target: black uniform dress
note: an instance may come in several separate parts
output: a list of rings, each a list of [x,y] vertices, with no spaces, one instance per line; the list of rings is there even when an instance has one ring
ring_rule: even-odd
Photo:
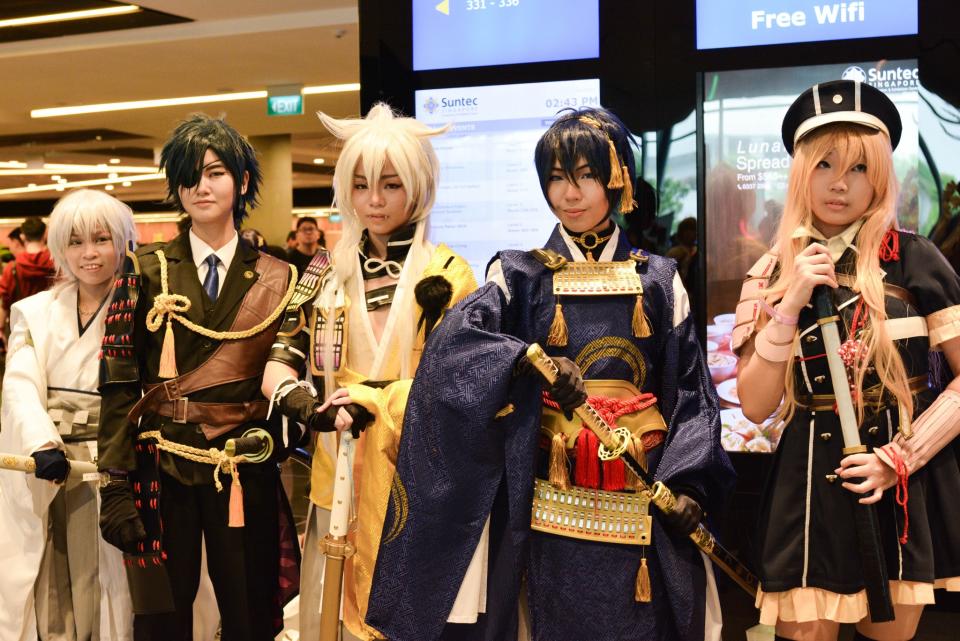
[[[840,463],[844,446],[838,415],[815,395],[833,395],[821,332],[812,306],[800,312],[798,350],[800,357],[794,369],[798,407],[779,444],[760,510],[759,569],[763,593],[758,599],[763,623],[821,618],[847,622],[857,621],[868,614],[852,509],[859,496],[843,488],[833,473]],[[960,575],[960,507],[954,498],[960,495],[960,472],[952,446],[947,448],[909,479],[909,526],[907,543],[899,543],[904,527],[904,509],[896,504],[894,488],[885,492],[877,507],[883,549],[894,603],[933,603],[933,583]],[[942,321],[960,311],[960,279],[931,242],[913,234],[899,231],[899,258],[880,262],[884,272],[887,329],[895,339],[914,393],[914,419],[933,402],[940,390],[931,370],[931,335],[938,344],[960,334],[960,321]],[[885,393],[874,407],[867,406],[860,430],[860,441],[870,449],[889,443],[899,428],[899,410],[894,396]],[[860,296],[851,289],[856,255],[849,247],[835,266],[841,286],[832,293],[839,309],[841,342],[845,342]],[[865,398],[876,398],[880,389],[877,374],[869,369],[864,384]]]

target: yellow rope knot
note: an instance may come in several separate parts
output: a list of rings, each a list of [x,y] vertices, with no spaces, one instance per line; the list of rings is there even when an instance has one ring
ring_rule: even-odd
[[[231,457],[227,455],[225,451],[212,447],[208,449],[197,448],[165,439],[159,430],[145,431],[138,435],[138,440],[155,440],[158,449],[197,463],[214,465],[213,475],[214,483],[218,492],[222,491],[223,485],[219,478],[220,473],[231,475],[235,482],[239,482],[239,473],[238,464],[247,460],[243,455]]]
[[[153,307],[147,312],[146,321],[146,325],[150,332],[155,332],[161,328],[166,316],[166,322],[170,323],[173,318],[177,318],[180,314],[184,314],[190,310],[192,303],[188,297],[180,294],[161,293],[154,298]]]

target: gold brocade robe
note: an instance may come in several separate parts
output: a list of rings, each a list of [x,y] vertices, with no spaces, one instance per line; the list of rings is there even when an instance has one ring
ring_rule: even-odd
[[[350,343],[359,334],[348,330],[345,348],[346,362],[337,378],[338,385],[347,388],[353,402],[365,407],[374,417],[356,444],[353,472],[355,516],[348,537],[357,552],[344,563],[343,606],[343,621],[350,632],[362,639],[382,638],[364,623],[374,570],[392,483],[407,397],[413,379],[398,380],[382,388],[374,388],[360,384],[367,378],[351,370]],[[436,249],[425,270],[410,286],[428,276],[441,275],[451,283],[453,291],[449,305],[453,306],[476,289],[476,282],[470,265],[442,243]],[[318,442],[311,474],[311,501],[323,508],[329,508],[332,498],[334,475],[333,457]],[[417,324],[423,310],[415,304],[407,316],[407,322]],[[417,362],[423,348],[423,331],[418,336],[414,351]]]

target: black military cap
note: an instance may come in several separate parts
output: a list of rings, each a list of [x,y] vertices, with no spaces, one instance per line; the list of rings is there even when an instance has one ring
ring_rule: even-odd
[[[883,92],[867,84],[852,80],[837,80],[815,85],[802,93],[787,110],[782,127],[782,139],[788,152],[792,157],[795,143],[816,128],[832,123],[843,122],[859,124],[884,132],[889,138],[894,149],[898,145],[902,131],[902,123],[896,106]]]

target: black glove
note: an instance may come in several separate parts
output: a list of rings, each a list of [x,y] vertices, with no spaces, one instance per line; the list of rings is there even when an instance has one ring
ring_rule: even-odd
[[[322,404],[304,388],[297,386],[279,400],[278,407],[281,412],[290,419],[307,426],[312,431],[332,431],[334,427],[334,421],[336,413],[336,408],[332,408],[333,412],[318,413],[317,410]]]
[[[662,514],[664,524],[675,534],[683,536],[687,536],[694,531],[701,520],[703,516],[702,510],[697,501],[683,493],[675,494],[676,504],[673,511],[668,514]]]
[[[137,543],[146,537],[145,529],[135,505],[131,485],[126,481],[119,481],[115,480],[100,489],[101,502],[100,513],[100,527],[102,536],[107,542],[125,552],[132,553],[138,552]]]
[[[49,449],[35,452],[30,455],[36,463],[35,472],[36,477],[42,479],[54,482],[58,484],[63,483],[66,478],[69,471],[69,464],[63,451],[59,449]]]
[[[342,406],[352,418],[351,433],[354,439],[358,439],[360,435],[373,420],[373,415],[363,406],[353,403]]]
[[[579,367],[570,359],[563,357],[554,357],[553,361],[560,370],[554,382],[548,389],[551,398],[559,404],[568,420],[572,418],[572,411],[586,401],[587,396]]]

